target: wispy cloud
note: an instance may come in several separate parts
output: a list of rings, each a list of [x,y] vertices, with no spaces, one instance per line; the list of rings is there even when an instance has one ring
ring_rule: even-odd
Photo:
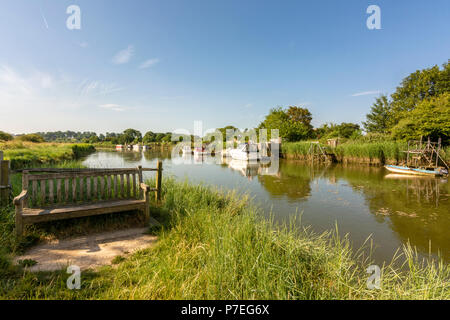
[[[112,62],[115,64],[124,64],[129,62],[134,53],[134,47],[131,45],[130,45],[125,49],[120,51],[113,57]]]
[[[373,95],[381,93],[380,91],[364,91],[366,92],[361,92],[350,95],[353,97],[368,95]]]
[[[123,90],[123,88],[118,86],[114,83],[105,83],[100,81],[94,80],[90,80],[86,79],[82,81],[78,87],[79,94],[82,96],[103,96],[119,91]]]
[[[40,9],[41,15],[43,19],[45,27],[48,29],[49,29],[49,27],[46,19],[43,13],[42,9]]]
[[[102,104],[104,105],[99,105],[100,108],[111,110],[119,112],[125,111],[126,109],[126,108],[117,104]]]
[[[161,61],[157,58],[151,58],[153,59],[149,59],[143,62],[139,67],[141,69],[145,69],[155,65],[159,63]]]
[[[77,44],[79,45],[79,46],[83,48],[84,48],[88,47],[88,43],[84,41]]]

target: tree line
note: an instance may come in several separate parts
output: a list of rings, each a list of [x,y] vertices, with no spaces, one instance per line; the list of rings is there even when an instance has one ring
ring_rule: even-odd
[[[155,133],[151,131],[146,132],[143,137],[141,132],[135,129],[130,128],[125,130],[121,133],[112,133],[108,132],[105,134],[96,134],[98,133],[88,131],[84,132],[66,131],[44,132],[39,132],[30,134],[14,135],[1,131],[0,132],[0,141],[9,141],[15,139],[20,141],[37,142],[72,142],[95,143],[127,144],[138,143],[167,142],[171,142],[172,136],[171,132],[165,133]]]
[[[297,141],[315,138],[331,138],[338,137],[355,139],[361,137],[365,131],[366,136],[381,139],[390,139],[401,140],[418,139],[422,137],[429,137],[435,140],[441,137],[444,143],[450,143],[450,65],[447,61],[441,68],[435,66],[414,72],[407,76],[390,96],[384,95],[377,97],[361,127],[358,123],[344,123],[339,124],[327,123],[318,128],[313,128],[311,124],[312,116],[309,109],[295,106],[273,108],[257,128],[278,129],[280,136],[286,141]]]

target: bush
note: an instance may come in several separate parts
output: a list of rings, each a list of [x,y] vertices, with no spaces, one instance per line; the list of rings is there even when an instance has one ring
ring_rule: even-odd
[[[0,132],[0,141],[9,141],[13,139],[13,136],[11,134],[1,131]]]
[[[27,142],[40,143],[45,142],[44,138],[41,135],[37,134],[27,134],[19,136],[16,138],[21,141]]]

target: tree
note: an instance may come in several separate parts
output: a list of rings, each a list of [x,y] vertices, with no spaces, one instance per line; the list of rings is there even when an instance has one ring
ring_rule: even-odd
[[[172,134],[169,132],[167,132],[164,137],[163,137],[161,141],[164,142],[169,143],[167,142],[171,142],[172,138]]]
[[[155,139],[156,142],[162,142],[162,141],[165,136],[165,134],[163,133],[157,133]]]
[[[13,136],[11,134],[1,131],[0,132],[0,141],[9,141],[13,139]]]
[[[142,134],[138,130],[132,129],[131,128],[125,130],[120,137],[121,142],[125,144],[135,143],[143,141],[142,140]]]
[[[288,141],[297,141],[309,138],[310,137],[312,128],[310,124],[311,119],[308,120],[310,114],[308,110],[303,108],[291,107],[291,115],[288,115],[288,111],[284,111],[282,107],[278,107],[270,110],[269,114],[266,116],[264,121],[260,123],[259,128],[264,128],[268,130],[268,138],[271,138],[271,130],[275,129],[279,129],[279,136]]]
[[[419,70],[411,74],[403,80],[401,84],[391,96],[392,100],[392,113],[395,123],[406,117],[408,112],[413,110],[418,104],[424,100],[437,96],[446,92],[450,92],[450,65],[448,62],[443,65],[443,69],[441,71],[437,65],[427,69]]]
[[[382,95],[376,99],[376,101],[371,108],[371,112],[366,115],[367,122],[362,122],[366,132],[371,133],[387,133],[391,125],[391,106],[386,95]]]
[[[361,135],[361,130],[359,124],[349,123],[344,122],[340,124],[327,123],[316,129],[316,133],[318,138],[324,139],[333,138],[356,138]]]
[[[156,138],[156,134],[151,131],[147,131],[149,132],[146,132],[143,138],[143,142],[145,143],[149,143],[157,141],[155,140]]]
[[[408,116],[400,121],[392,130],[393,136],[398,139],[418,139],[421,137],[429,137],[435,141],[439,138],[448,143],[450,139],[450,92],[423,101],[416,106],[415,109],[410,112]]]
[[[307,127],[309,127],[312,129],[311,123],[312,119],[312,115],[308,109],[295,106],[290,106],[286,112],[290,120],[294,122],[298,122],[303,124]]]
[[[44,138],[41,135],[37,134],[26,134],[18,137],[19,140],[24,141],[30,142],[37,143],[45,142]]]

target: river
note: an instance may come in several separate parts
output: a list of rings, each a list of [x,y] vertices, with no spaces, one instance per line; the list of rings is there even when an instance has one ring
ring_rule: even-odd
[[[426,257],[430,251],[434,258],[438,253],[446,262],[450,262],[450,188],[446,179],[440,178],[415,177],[389,174],[384,168],[367,166],[317,165],[281,160],[277,166],[267,166],[231,161],[223,164],[220,157],[206,157],[172,158],[170,152],[99,151],[87,157],[84,161],[85,165],[92,168],[101,167],[116,168],[141,166],[146,167],[155,167],[158,159],[163,161],[164,177],[171,176],[177,179],[217,186],[224,189],[236,189],[249,194],[266,215],[272,215],[277,222],[287,221],[294,215],[301,215],[301,224],[310,226],[315,233],[338,228],[340,236],[348,234],[353,246],[358,249],[370,235],[375,247],[373,258],[378,263],[391,260],[396,250],[408,242],[417,249],[421,256]]]

